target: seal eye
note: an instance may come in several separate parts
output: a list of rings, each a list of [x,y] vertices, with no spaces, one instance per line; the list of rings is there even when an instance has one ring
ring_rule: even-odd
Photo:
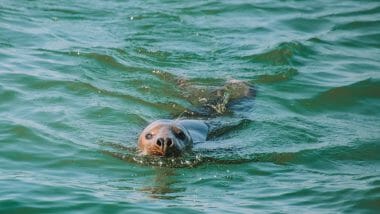
[[[185,140],[186,136],[182,130],[179,130],[175,132],[176,137],[180,139],[181,140]]]
[[[145,135],[145,138],[148,140],[152,139],[153,135],[150,133],[149,133]]]

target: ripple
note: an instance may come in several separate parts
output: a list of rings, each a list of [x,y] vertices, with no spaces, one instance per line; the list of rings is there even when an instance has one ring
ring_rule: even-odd
[[[363,44],[367,47],[373,47],[380,48],[380,33],[376,33],[378,32],[374,33],[367,33],[364,35],[362,35],[356,36],[354,41],[350,41],[353,42],[357,42]],[[347,43],[346,45],[348,45]]]
[[[76,56],[94,60],[99,63],[111,68],[118,69],[124,71],[133,72],[140,71],[138,72],[145,71],[149,71],[146,69],[140,68],[138,67],[128,66],[124,64],[114,57],[114,56],[106,54],[99,53],[83,52],[83,50],[78,50],[76,51],[65,52],[61,52],[53,51],[56,53],[66,54],[70,56]]]
[[[12,166],[20,167],[21,163],[23,165],[21,168],[28,166],[31,168],[38,168],[56,163],[65,158],[74,154],[77,150],[70,144],[62,144],[62,141],[69,142],[71,138],[66,138],[66,135],[57,132],[45,125],[31,120],[21,119],[7,116],[10,119],[0,121],[1,126],[5,121],[8,125],[6,134],[0,135],[2,141],[4,141],[2,159],[6,159],[11,164],[3,168],[12,168]],[[50,155],[55,152],[55,159]]]
[[[135,51],[140,54],[148,56],[157,58],[159,60],[164,60],[171,56],[171,53],[165,51],[155,50],[149,50],[145,48],[137,48]]]
[[[342,24],[337,26],[332,29],[335,30],[347,30],[351,31],[355,30],[367,32],[378,32],[378,27],[380,23],[380,21],[376,20],[370,20],[366,21],[354,21],[347,23]]]
[[[251,62],[261,63],[265,64],[278,66],[285,65],[297,65],[301,63],[295,58],[298,56],[306,57],[313,54],[314,51],[308,47],[298,42],[285,42],[287,43],[282,43],[273,49],[267,52],[244,57],[246,59],[250,61]]]
[[[311,18],[297,17],[293,17],[295,18],[284,19],[279,22],[283,25],[291,28],[291,30],[296,31],[311,33],[318,33],[322,32],[330,26],[331,24],[328,19],[318,18]]]
[[[379,6],[375,4],[374,5],[373,7],[359,8],[355,8],[351,11],[343,11],[337,12],[323,16],[326,17],[351,17],[360,16],[373,15],[377,15],[380,11],[380,6]]]
[[[265,73],[257,75],[255,82],[263,84],[269,84],[274,83],[291,80],[294,76],[298,75],[298,73],[297,69],[293,68],[282,68],[282,67],[278,69],[274,69],[272,68],[267,71],[262,71],[259,73]]]
[[[333,88],[321,93],[313,98],[298,100],[302,105],[309,108],[329,108],[348,107],[357,104],[359,101],[370,98],[375,99],[380,99],[380,81],[371,79],[367,79],[362,81],[357,82],[350,85]]]
[[[6,104],[11,103],[13,101],[17,100],[17,98],[23,94],[22,91],[19,90],[15,88],[5,87],[1,85],[0,86],[0,102],[2,102],[2,108]],[[5,106],[9,107],[8,105]]]

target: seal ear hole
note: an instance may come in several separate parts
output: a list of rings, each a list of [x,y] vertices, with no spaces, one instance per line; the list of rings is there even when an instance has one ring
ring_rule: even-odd
[[[148,140],[152,139],[153,135],[150,133],[149,133],[145,135],[145,138]]]

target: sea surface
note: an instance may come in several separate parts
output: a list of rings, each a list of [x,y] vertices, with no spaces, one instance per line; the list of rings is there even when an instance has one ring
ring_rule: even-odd
[[[380,2],[376,0],[346,1],[317,0],[313,1],[236,0],[232,1],[116,0],[70,0],[60,1],[38,0],[0,0],[0,213],[275,213],[380,213]],[[178,79],[195,86],[220,87],[230,79],[243,80],[254,86],[255,96],[240,110],[198,119],[213,120],[226,127],[223,132],[204,143],[196,144],[191,153],[179,158],[141,158],[135,150],[138,134],[148,123],[157,119],[175,119],[188,109],[198,109],[178,86]]]

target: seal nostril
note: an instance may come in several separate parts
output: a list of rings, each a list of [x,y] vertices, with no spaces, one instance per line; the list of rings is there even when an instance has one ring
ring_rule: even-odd
[[[163,144],[163,140],[164,142],[163,138],[158,138],[156,144],[161,147]]]
[[[167,138],[167,145],[169,148],[172,144],[172,139],[171,138]]]

